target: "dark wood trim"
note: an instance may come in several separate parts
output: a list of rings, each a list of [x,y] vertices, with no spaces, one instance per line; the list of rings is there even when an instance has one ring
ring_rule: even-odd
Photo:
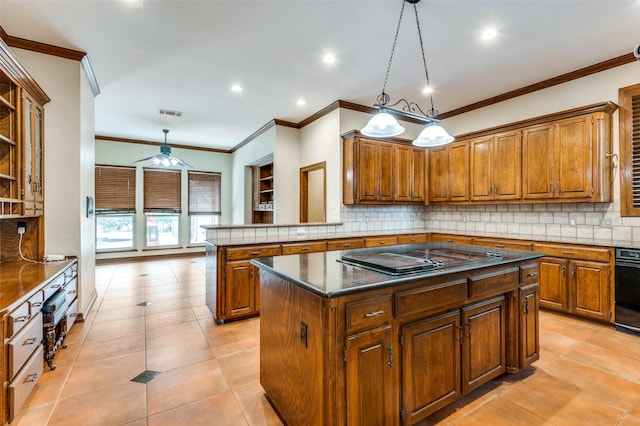
[[[33,98],[38,104],[43,105],[51,101],[44,91],[27,71],[18,60],[5,42],[0,39],[0,68],[4,70],[11,79],[18,85],[24,88]]]
[[[81,61],[81,65],[86,76],[94,97],[100,94],[100,89],[97,81],[91,64],[89,60],[88,54],[83,57]]]
[[[455,136],[455,141],[461,141],[470,139],[519,129],[527,127],[559,120],[597,112],[603,112],[610,115],[617,110],[618,106],[615,103],[607,101],[607,102],[598,103],[550,114],[545,115],[503,125]]]
[[[335,110],[340,108],[340,101],[335,101],[327,106],[301,121],[297,124],[297,128],[301,128],[313,122]]]
[[[273,119],[275,125],[276,125],[293,128],[300,128],[298,124],[284,120],[277,119]]]
[[[583,68],[530,85],[496,96],[443,113],[439,114],[438,119],[445,119],[511,99],[573,80],[604,71],[636,61],[632,52],[624,55],[611,59]]]
[[[383,141],[393,143],[404,145],[412,145],[412,139],[403,138],[397,137],[379,138],[375,138],[369,137],[362,135],[360,131],[356,129],[343,133],[341,136],[342,139],[345,140],[357,138],[363,138],[367,139]]]
[[[77,61],[81,61],[87,52],[57,46],[45,43],[30,40],[5,34],[3,38],[8,46],[50,55]]]
[[[95,140],[103,140],[112,142],[116,142],[138,144],[160,146],[164,144],[163,142],[147,141],[143,140],[126,138],[106,136],[107,135],[95,135]],[[231,153],[233,151],[228,150],[212,148],[198,146],[188,145],[173,144],[171,148],[184,149],[197,150],[201,151],[222,153],[227,154]]]

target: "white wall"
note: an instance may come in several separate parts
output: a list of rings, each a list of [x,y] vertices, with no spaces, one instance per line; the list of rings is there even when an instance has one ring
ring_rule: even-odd
[[[85,218],[85,200],[87,195],[93,195],[94,117],[94,101],[80,62],[18,49],[12,49],[18,59],[52,100],[45,105],[44,150],[44,198],[45,204],[44,237],[45,253],[79,256],[80,270],[79,310],[86,314],[87,303],[95,291],[95,281],[94,266],[95,262],[93,218]]]
[[[291,224],[299,222],[299,199],[300,187],[299,183],[300,151],[299,130],[290,127],[276,126],[276,144],[274,154],[274,197],[275,203],[274,224]]]
[[[266,156],[274,153],[276,145],[276,126],[273,126],[247,144],[236,151],[232,155],[232,189],[231,208],[232,214],[231,223],[240,225],[250,223],[251,203],[250,193],[252,188],[251,181],[251,175],[247,173],[246,166],[254,164],[260,159]]]

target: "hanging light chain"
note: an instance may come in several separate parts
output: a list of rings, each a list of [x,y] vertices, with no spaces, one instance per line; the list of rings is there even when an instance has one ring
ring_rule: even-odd
[[[432,90],[430,83],[425,54],[421,29],[417,10],[416,3],[413,3],[414,10],[416,21],[419,38],[421,51],[423,62],[427,86],[430,91],[429,96],[431,107],[427,115],[432,118],[437,118],[438,113],[434,106],[433,97],[431,90]],[[403,3],[404,6],[404,0]]]
[[[380,95],[378,96],[377,103],[381,105],[385,105],[389,102],[390,98],[385,92],[386,86],[390,72],[390,70],[395,50],[403,15],[405,5],[405,1],[403,0],[399,18],[392,47],[390,56],[384,80],[382,91]]]

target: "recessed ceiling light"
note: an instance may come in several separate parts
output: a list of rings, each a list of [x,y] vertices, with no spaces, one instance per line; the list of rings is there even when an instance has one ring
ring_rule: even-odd
[[[298,99],[296,103],[299,106],[305,106],[306,104],[305,100],[303,99]]]
[[[243,87],[241,85],[237,84],[233,84],[231,87],[231,90],[234,92],[241,92],[243,91]]]
[[[425,86],[425,87],[422,91],[423,94],[430,94],[434,92],[433,88],[429,86]]]
[[[481,36],[481,39],[484,40],[490,40],[496,37],[498,33],[497,32],[494,28],[488,28],[484,30]]]
[[[336,62],[336,56],[331,53],[326,53],[323,58],[323,62],[327,64],[332,64]]]

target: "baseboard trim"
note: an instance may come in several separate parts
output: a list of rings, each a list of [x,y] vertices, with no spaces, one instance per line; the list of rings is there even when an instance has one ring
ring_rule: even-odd
[[[97,299],[97,292],[95,288],[94,288],[92,293],[83,311],[79,313],[77,317],[76,322],[85,322],[85,318],[87,318],[91,310]]]

